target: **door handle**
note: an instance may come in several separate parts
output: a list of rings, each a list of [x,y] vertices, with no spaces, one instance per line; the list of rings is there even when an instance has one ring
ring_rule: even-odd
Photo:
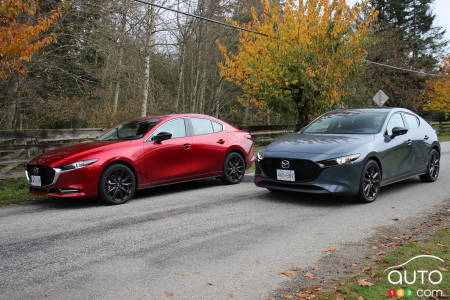
[[[221,139],[217,141],[217,143],[222,144],[226,143],[225,142],[225,140]]]
[[[424,140],[428,140],[429,139],[428,135],[425,135]]]
[[[406,142],[407,145],[410,146],[412,145],[412,140],[410,139],[409,138]]]
[[[183,148],[187,150],[191,148],[191,144],[185,144],[184,143]]]

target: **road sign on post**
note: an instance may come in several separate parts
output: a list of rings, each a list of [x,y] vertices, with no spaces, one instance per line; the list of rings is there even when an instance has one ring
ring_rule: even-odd
[[[373,98],[373,101],[380,107],[384,105],[389,98],[382,90],[379,90],[375,95]]]

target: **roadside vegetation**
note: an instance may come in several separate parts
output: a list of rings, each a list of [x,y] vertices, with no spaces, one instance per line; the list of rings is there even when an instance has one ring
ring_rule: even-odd
[[[15,179],[6,179],[0,180],[0,206],[16,203],[22,202],[27,200],[31,200],[40,198],[41,197],[29,193],[29,186],[26,178],[17,178]]]
[[[441,135],[443,136],[439,136],[439,141],[441,142],[445,142],[450,141],[450,135]]]

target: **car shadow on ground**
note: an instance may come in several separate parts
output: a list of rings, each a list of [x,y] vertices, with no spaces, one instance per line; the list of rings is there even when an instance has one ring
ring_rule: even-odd
[[[365,205],[356,200],[355,197],[334,195],[330,194],[314,194],[300,193],[285,191],[275,191],[273,192],[267,191],[267,193],[259,196],[260,199],[266,201],[305,206],[331,206],[354,205]],[[407,180],[395,183],[382,188],[376,202],[382,202],[384,198],[388,196],[422,183],[418,178],[412,178]]]

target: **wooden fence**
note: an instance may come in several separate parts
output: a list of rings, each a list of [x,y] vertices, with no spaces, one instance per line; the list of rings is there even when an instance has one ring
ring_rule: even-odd
[[[32,158],[44,152],[64,146],[83,141],[95,139],[103,130],[96,128],[88,128],[86,129],[41,129],[19,130],[0,130],[0,179],[11,178],[15,178],[24,176],[25,164]],[[261,145],[267,144],[274,140],[277,136],[288,133],[293,131],[293,126],[283,125],[278,125],[274,126],[251,126],[241,127],[245,130],[250,131],[256,144]]]
[[[450,121],[446,121],[448,122],[431,122],[431,124],[438,134],[439,135],[450,135]]]

